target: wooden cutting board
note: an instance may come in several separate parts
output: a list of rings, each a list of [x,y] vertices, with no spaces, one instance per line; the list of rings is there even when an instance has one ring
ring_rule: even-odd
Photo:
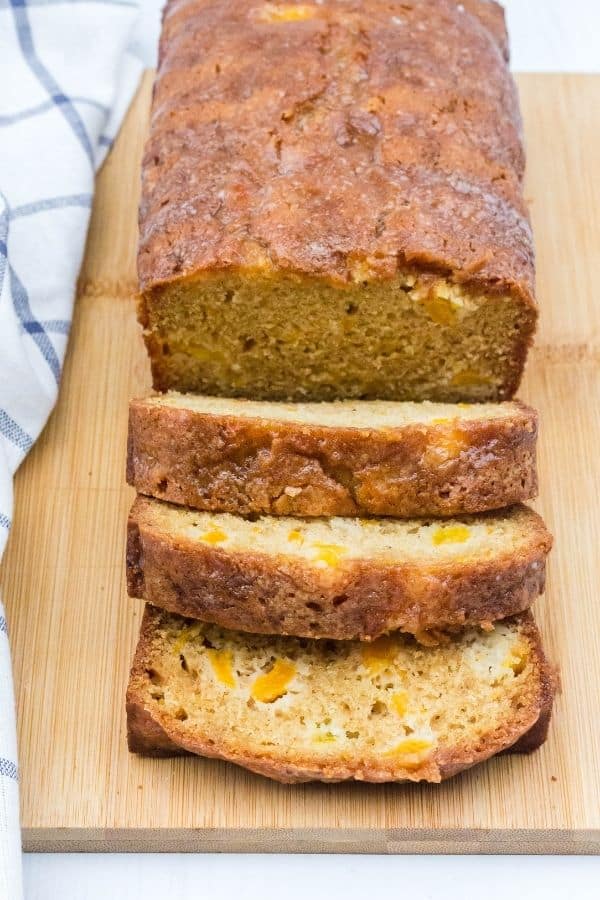
[[[580,853],[600,851],[600,606],[598,595],[600,540],[600,302],[597,285],[600,271],[600,77],[529,75],[519,78],[529,150],[528,188],[538,245],[541,328],[520,396],[541,409],[541,509],[556,537],[546,598],[538,602],[537,613],[551,656],[561,665],[562,685],[548,744],[530,757],[502,757],[441,786],[281,786],[224,763],[194,759],[151,761],[128,755],[125,738],[124,693],[142,606],[126,596],[123,568],[126,515],[133,495],[124,480],[128,399],[149,389],[149,371],[134,313],[136,221],[140,156],[147,123],[151,78],[147,76],[116,145],[101,172],[59,403],[41,438],[16,477],[16,517],[0,576],[11,630],[19,726],[23,834],[25,850],[159,850]]]

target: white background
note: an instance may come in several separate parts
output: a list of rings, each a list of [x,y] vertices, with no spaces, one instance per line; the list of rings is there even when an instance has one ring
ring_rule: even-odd
[[[194,900],[197,896],[211,900],[269,900],[271,894],[288,900],[343,896],[345,900],[367,900],[371,897],[405,900],[516,900],[543,895],[545,900],[597,900],[600,896],[600,857],[436,857],[215,855],[145,855],[29,854],[24,857],[26,900],[122,900]],[[514,70],[522,71],[600,71],[600,0],[504,0],[508,13]],[[154,64],[161,0],[141,0],[142,13],[136,38],[138,52],[150,66]]]

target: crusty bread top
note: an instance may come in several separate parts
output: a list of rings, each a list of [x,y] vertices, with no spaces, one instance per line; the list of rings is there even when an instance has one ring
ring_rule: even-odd
[[[292,403],[260,401],[169,392],[131,402],[136,406],[144,405],[166,407],[217,417],[245,418],[337,428],[348,428],[365,430],[394,429],[409,425],[431,425],[482,421],[488,422],[513,418],[518,422],[529,422],[532,430],[538,417],[533,409],[517,401],[497,403],[453,403],[374,401],[357,401],[307,402]]]
[[[138,496],[131,511],[131,520],[142,530],[148,528],[166,536],[180,547],[189,542],[214,548],[233,554],[250,552],[271,557],[290,557],[321,570],[333,570],[351,560],[369,560],[375,565],[391,565],[421,561],[440,566],[452,562],[499,560],[508,557],[517,559],[533,547],[543,547],[546,553],[551,545],[551,538],[538,514],[521,504],[499,513],[438,520],[335,517],[306,519],[284,516],[265,516],[249,519],[225,513],[210,513],[190,510],[160,501]]]
[[[162,749],[148,736],[158,728],[166,737],[166,746],[228,759],[280,780],[438,780],[512,746],[548,712],[553,693],[552,676],[543,655],[534,623],[528,614],[499,624],[488,634],[470,628],[448,643],[426,648],[399,634],[368,645],[352,642],[313,641],[245,635],[194,622],[147,607],[128,692],[131,748],[149,751]]]
[[[534,308],[534,258],[531,230],[522,194],[524,156],[517,93],[506,63],[506,38],[498,6],[483,1],[430,0],[390,6],[388,0],[330,0],[326,3],[266,2],[262,0],[171,0],[165,10],[149,140],[144,155],[140,232],[139,273],[143,292],[182,279],[230,270],[290,272],[322,277],[337,283],[394,277],[398,271],[448,273],[451,281],[503,296],[509,293]]]
[[[495,0],[456,0],[457,4],[463,6],[468,12],[477,17],[496,39],[506,61],[508,62],[510,57],[508,36],[505,19],[503,6]]]

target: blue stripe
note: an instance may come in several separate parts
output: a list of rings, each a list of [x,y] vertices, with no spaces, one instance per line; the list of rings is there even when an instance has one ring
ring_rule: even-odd
[[[11,290],[14,310],[23,329],[30,334],[38,347],[58,384],[60,377],[60,362],[55,350],[42,324],[36,319],[30,306],[29,299],[27,292],[12,266],[8,263]],[[0,217],[0,289],[1,289],[8,257],[7,243],[8,223],[8,209],[4,209]],[[29,442],[27,447],[16,444],[26,451],[30,447],[32,442],[28,435],[22,433]],[[73,195],[79,199],[89,195]],[[20,207],[23,212],[28,207]],[[72,201],[74,197],[66,198]],[[68,328],[63,333],[68,333]],[[56,330],[62,331],[62,327]]]
[[[77,111],[62,91],[52,75],[36,55],[32,34],[26,10],[26,0],[10,0],[13,10],[16,28],[20,45],[29,68],[56,104],[82,146],[92,167],[94,163],[94,152],[82,120]]]
[[[4,758],[0,758],[0,776],[7,777],[18,782],[19,778],[18,769],[16,765],[13,761]]]
[[[68,335],[70,330],[71,322],[68,320],[43,320],[39,321],[26,321],[21,323],[21,330],[31,335],[45,332],[46,333],[61,334]]]
[[[65,334],[69,333],[71,325],[71,320],[56,319],[54,320],[42,320],[38,323],[23,323],[23,329],[31,333],[36,329],[34,328],[41,326],[42,329],[48,333]]]
[[[111,147],[113,143],[114,139],[113,138],[106,135],[101,135],[99,138],[99,144],[100,146],[104,146]]]
[[[0,116],[0,127],[11,125],[48,111],[54,108],[56,104],[53,99],[49,99],[33,107],[16,112],[11,114]],[[106,114],[108,113],[108,107],[105,105],[93,99],[77,96],[70,97],[72,103],[89,105],[97,109]]]
[[[13,306],[21,324],[28,330],[52,372],[58,385],[60,374],[60,362],[52,344],[42,327],[35,331],[29,331],[33,323],[38,323],[29,304],[29,298],[26,290],[13,268],[9,265],[10,282],[13,301]]]
[[[5,619],[4,615],[0,615],[0,632],[7,634],[8,632],[6,619]]]
[[[75,207],[80,207],[91,208],[92,204],[92,194],[88,193],[68,195],[45,199],[33,202],[11,209],[10,218],[13,219],[30,215],[36,213],[60,208]]]
[[[20,449],[26,452],[30,449],[33,443],[33,439],[22,429],[20,425],[7,414],[5,410],[0,409],[0,434]]]
[[[4,513],[0,513],[0,527],[4,527],[8,530],[11,526],[11,521],[8,516],[7,517]]]

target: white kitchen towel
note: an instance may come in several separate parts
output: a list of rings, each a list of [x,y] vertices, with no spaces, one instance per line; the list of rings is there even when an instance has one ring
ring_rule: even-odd
[[[128,49],[139,5],[131,0],[0,0],[0,558],[4,549],[12,517],[12,478],[17,468],[40,433],[56,401],[62,365],[69,332],[76,281],[81,262],[92,201],[95,174],[114,137],[138,83],[143,63]],[[18,771],[11,672],[6,618],[0,601],[0,900],[18,900],[22,896],[18,793]]]

